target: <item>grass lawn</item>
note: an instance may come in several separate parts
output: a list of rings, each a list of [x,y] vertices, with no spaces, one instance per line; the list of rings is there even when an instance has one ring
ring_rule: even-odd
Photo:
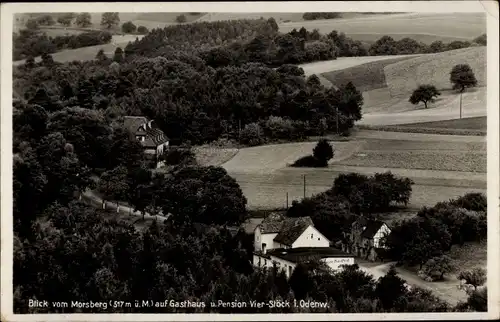
[[[220,148],[205,146],[197,147],[193,148],[197,162],[203,166],[218,166],[228,161],[235,156],[238,152],[238,148]]]
[[[333,85],[338,86],[351,82],[356,86],[356,88],[362,92],[380,88],[387,86],[384,71],[384,67],[393,63],[412,58],[413,56],[401,57],[376,61],[344,69],[328,72],[321,75],[328,79]]]

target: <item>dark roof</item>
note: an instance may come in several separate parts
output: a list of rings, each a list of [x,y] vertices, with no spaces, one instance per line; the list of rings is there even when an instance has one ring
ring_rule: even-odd
[[[310,225],[314,226],[312,219],[309,217],[286,217],[279,213],[271,213],[258,225],[262,233],[279,233],[273,240],[277,242],[286,245],[291,245]]]
[[[344,252],[335,248],[329,247],[298,247],[300,248],[282,249],[284,248],[276,249],[272,249],[268,251],[266,255],[270,255],[292,262],[296,263],[309,260],[336,257],[353,257],[353,255]]]
[[[266,217],[258,227],[259,227],[262,233],[277,233],[280,231],[283,224],[284,219],[284,215],[277,213],[271,213]]]
[[[147,119],[146,117],[138,116],[125,116],[124,121],[124,125],[129,131],[135,135],[143,124],[147,123]]]
[[[384,222],[377,220],[367,220],[365,226],[364,224],[365,227],[361,235],[363,238],[367,238],[369,239],[373,238],[378,231],[384,224]]]
[[[154,148],[161,144],[166,143],[168,139],[163,132],[156,125],[153,121],[148,121],[147,118],[140,116],[125,116],[124,121],[124,125],[129,131],[135,135],[145,135],[144,141],[140,141],[142,146],[148,148]]]
[[[312,218],[308,217],[298,217],[294,218],[286,218],[284,221],[280,231],[274,239],[277,242],[289,246],[291,246],[309,226],[313,226]]]

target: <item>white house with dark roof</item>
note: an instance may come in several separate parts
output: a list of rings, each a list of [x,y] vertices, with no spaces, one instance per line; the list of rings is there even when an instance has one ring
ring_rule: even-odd
[[[342,265],[349,265],[354,264],[354,256],[330,247],[330,241],[316,229],[310,217],[286,217],[280,214],[272,213],[267,217],[255,228],[254,235],[254,248],[253,265],[260,267],[271,267],[276,266],[285,270],[288,277],[289,277],[298,263],[315,259],[323,260],[331,269],[337,269]]]
[[[169,147],[169,139],[156,125],[154,121],[148,119],[142,116],[125,116],[124,121],[124,125],[135,137],[142,145],[146,154],[157,159]]]

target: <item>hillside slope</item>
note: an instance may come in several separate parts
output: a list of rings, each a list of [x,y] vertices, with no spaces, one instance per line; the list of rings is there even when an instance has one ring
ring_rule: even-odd
[[[435,54],[425,55],[385,66],[384,71],[387,85],[389,89],[391,96],[395,97],[408,95],[412,91],[421,84],[431,84],[442,90],[451,89],[451,84],[449,78],[449,74],[454,65],[461,64],[469,64],[473,70],[478,81],[478,87],[486,86],[486,72],[487,68],[486,63],[486,46],[480,46],[444,52]]]

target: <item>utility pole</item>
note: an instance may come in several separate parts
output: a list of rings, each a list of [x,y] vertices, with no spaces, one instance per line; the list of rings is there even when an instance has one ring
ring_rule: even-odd
[[[305,200],[306,196],[306,176],[304,173],[303,178],[303,197]]]
[[[288,192],[286,192],[286,208],[288,211],[289,199]]]
[[[462,92],[460,92],[460,120],[462,117]]]
[[[339,120],[338,107],[336,107],[336,127],[337,135],[339,135]]]

